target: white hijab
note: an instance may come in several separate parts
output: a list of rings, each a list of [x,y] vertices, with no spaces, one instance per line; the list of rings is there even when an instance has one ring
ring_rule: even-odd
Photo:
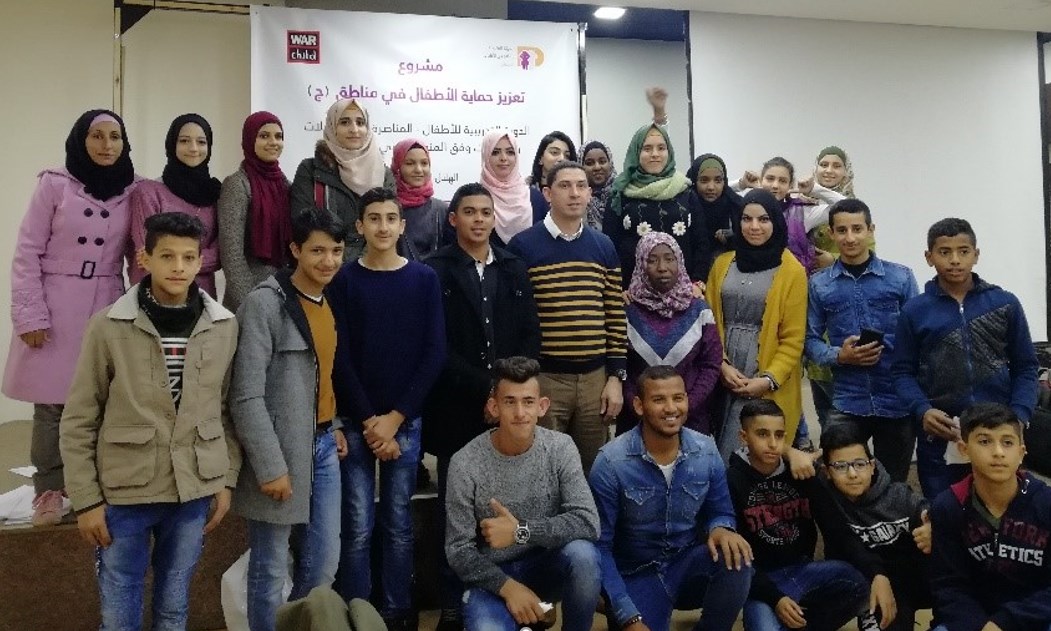
[[[323,138],[338,163],[340,178],[347,187],[357,195],[362,195],[369,190],[383,185],[385,176],[385,161],[369,125],[368,111],[353,99],[342,99],[333,104],[328,110],[323,134]],[[365,119],[367,129],[365,142],[360,149],[352,150],[341,146],[336,137],[336,128],[341,117],[349,108],[355,108],[361,111]]]

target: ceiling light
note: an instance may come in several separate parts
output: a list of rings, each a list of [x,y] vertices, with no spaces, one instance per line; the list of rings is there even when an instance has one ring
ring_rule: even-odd
[[[594,12],[594,16],[599,19],[614,20],[620,19],[624,15],[626,10],[620,7],[600,7]]]

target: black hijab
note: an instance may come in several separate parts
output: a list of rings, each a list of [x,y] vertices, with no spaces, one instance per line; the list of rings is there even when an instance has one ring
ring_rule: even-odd
[[[165,138],[165,146],[167,161],[161,179],[171,192],[188,203],[199,207],[214,206],[219,198],[221,182],[210,175],[208,164],[211,158],[213,143],[213,134],[209,123],[198,114],[188,113],[174,119]],[[208,155],[201,164],[191,168],[176,157],[176,148],[180,131],[188,123],[195,123],[201,127],[206,137],[208,146]]]
[[[732,210],[732,227],[734,235],[735,257],[738,269],[746,274],[768,270],[780,265],[783,252],[787,245],[787,225],[782,206],[771,193],[763,189],[753,189],[744,196],[742,207]],[[773,234],[763,245],[755,246],[748,243],[742,235],[741,224],[744,206],[757,204],[763,207],[773,223]]]
[[[123,120],[114,112],[104,109],[88,110],[78,118],[67,137],[65,166],[71,175],[84,185],[87,194],[101,201],[105,201],[122,193],[134,180],[134,170],[130,156],[131,148]],[[92,122],[100,115],[109,115],[118,122],[123,140],[123,149],[121,155],[113,165],[105,166],[98,165],[88,155],[86,142]]]
[[[705,219],[705,225],[710,233],[709,238],[715,243],[714,233],[720,229],[730,228],[732,211],[743,207],[742,197],[731,188],[725,162],[717,155],[710,153],[705,153],[695,158],[686,174],[691,183],[692,188],[690,198],[692,207],[699,210]],[[709,160],[714,160],[719,164],[724,176],[725,182],[722,194],[715,200],[710,202],[705,200],[697,191],[696,186],[701,170],[701,164]]]

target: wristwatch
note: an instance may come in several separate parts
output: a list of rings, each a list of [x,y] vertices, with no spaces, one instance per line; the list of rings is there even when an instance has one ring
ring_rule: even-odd
[[[528,543],[530,536],[530,531],[527,522],[520,521],[514,532],[514,540],[517,545],[524,545]]]
[[[627,371],[624,369],[619,369],[613,372],[613,376],[615,376],[619,381],[624,382],[627,380]]]
[[[630,626],[634,624],[643,622],[643,618],[640,613],[630,618],[622,625],[621,624],[621,629],[625,629]]]

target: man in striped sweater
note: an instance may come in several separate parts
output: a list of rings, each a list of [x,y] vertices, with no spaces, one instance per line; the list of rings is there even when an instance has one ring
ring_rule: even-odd
[[[542,193],[550,204],[550,211],[543,221],[520,233],[509,244],[509,249],[526,262],[536,301],[541,327],[540,384],[543,395],[551,400],[550,408],[540,420],[541,426],[569,433],[579,450],[584,471],[589,471],[598,451],[608,438],[608,425],[616,420],[623,404],[622,383],[626,376],[626,323],[621,287],[621,269],[614,245],[606,235],[586,225],[584,219],[591,192],[584,169],[579,163],[564,161],[552,166]]]

